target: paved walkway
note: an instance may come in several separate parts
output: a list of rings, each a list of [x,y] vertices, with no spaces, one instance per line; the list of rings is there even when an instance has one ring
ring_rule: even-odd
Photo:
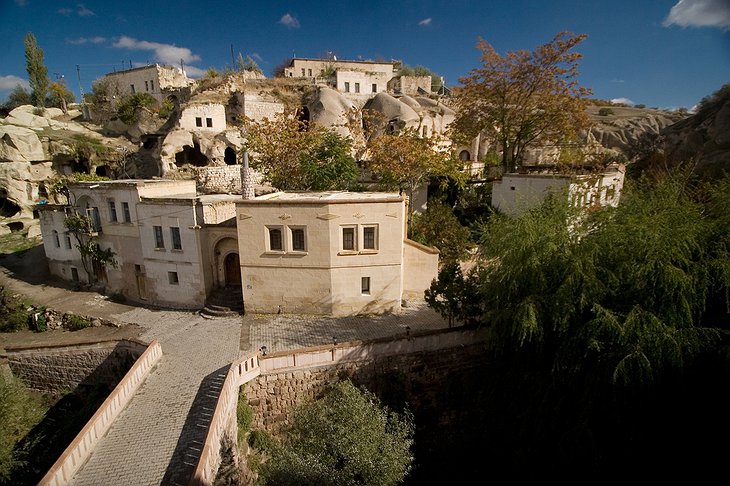
[[[65,344],[112,337],[136,337],[148,341],[158,339],[164,356],[73,480],[72,485],[182,485],[187,483],[197,459],[228,365],[242,353],[260,349],[263,344],[271,352],[329,343],[368,339],[405,334],[407,326],[413,331],[446,327],[445,321],[421,303],[415,303],[399,315],[341,318],[295,315],[254,316],[206,319],[193,312],[154,310],[114,303],[96,293],[72,291],[60,282],[38,272],[33,264],[30,274],[24,274],[22,262],[14,258],[0,262],[0,284],[24,295],[36,303],[43,304],[61,311],[105,318],[122,326],[118,329],[104,327],[72,332],[22,333],[0,336],[0,345],[51,343]]]

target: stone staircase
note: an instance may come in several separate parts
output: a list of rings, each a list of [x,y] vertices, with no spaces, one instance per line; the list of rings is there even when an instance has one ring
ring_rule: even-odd
[[[215,289],[206,300],[205,306],[200,312],[201,316],[210,318],[221,317],[228,317],[243,314],[244,308],[242,289],[240,286],[226,286],[226,287]]]

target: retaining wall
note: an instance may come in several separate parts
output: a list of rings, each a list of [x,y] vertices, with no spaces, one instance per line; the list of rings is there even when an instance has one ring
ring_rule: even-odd
[[[68,484],[74,475],[86,461],[93,451],[97,443],[107,432],[117,417],[133,397],[136,391],[146,378],[162,356],[162,349],[156,340],[148,345],[145,350],[134,363],[107,398],[38,484],[42,486],[59,486]]]

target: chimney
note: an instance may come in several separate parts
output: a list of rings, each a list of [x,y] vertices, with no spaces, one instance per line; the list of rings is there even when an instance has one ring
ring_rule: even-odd
[[[253,184],[250,176],[249,163],[248,153],[246,150],[243,155],[243,165],[241,168],[241,192],[243,200],[249,200],[255,198],[255,194]]]

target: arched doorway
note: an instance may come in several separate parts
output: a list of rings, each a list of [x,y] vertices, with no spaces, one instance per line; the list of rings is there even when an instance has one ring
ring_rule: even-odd
[[[224,266],[225,286],[241,286],[241,272],[239,256],[237,253],[229,253],[224,260]]]
[[[226,147],[225,151],[224,152],[224,162],[228,165],[233,165],[237,164],[236,153],[234,149],[230,147]]]

